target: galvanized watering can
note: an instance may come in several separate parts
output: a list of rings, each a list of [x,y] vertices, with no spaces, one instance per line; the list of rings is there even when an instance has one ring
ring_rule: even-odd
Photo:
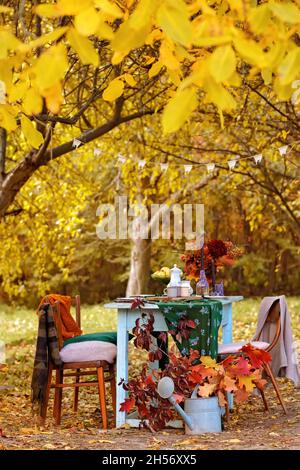
[[[199,385],[196,386],[190,398],[185,400],[184,405],[184,411],[173,396],[174,388],[174,381],[169,377],[163,377],[158,384],[158,392],[161,397],[168,400],[174,407],[183,419],[185,423],[185,434],[193,434],[214,433],[222,431],[221,416],[221,408],[219,405],[217,397],[199,398],[197,394]]]

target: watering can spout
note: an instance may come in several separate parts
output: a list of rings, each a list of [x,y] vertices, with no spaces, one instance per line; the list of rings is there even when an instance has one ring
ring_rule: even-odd
[[[158,383],[158,394],[164,399],[168,399],[168,400],[174,407],[178,413],[183,419],[186,424],[192,432],[194,429],[194,425],[192,420],[185,412],[177,402],[173,395],[174,389],[174,384],[173,380],[169,377],[163,377]]]

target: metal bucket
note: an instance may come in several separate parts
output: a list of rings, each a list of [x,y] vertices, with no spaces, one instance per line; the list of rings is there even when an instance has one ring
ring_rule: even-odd
[[[221,408],[219,405],[217,397],[200,398],[196,398],[185,399],[184,408],[185,413],[191,418],[193,425],[193,429],[192,431],[186,423],[185,425],[185,434],[192,434],[215,433],[222,431],[221,418]]]

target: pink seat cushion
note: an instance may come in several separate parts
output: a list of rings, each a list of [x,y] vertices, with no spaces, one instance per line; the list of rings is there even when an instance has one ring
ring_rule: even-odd
[[[238,352],[245,345],[249,343],[249,342],[244,341],[242,342],[231,343],[225,344],[218,344],[218,354],[234,354]],[[250,341],[251,345],[259,349],[261,349],[266,350],[269,345],[269,343],[261,341]]]
[[[115,361],[116,356],[117,352],[117,346],[112,343],[100,341],[86,341],[84,342],[72,343],[65,346],[61,349],[60,354],[60,358],[64,363],[75,362],[103,361],[106,361],[111,364]]]

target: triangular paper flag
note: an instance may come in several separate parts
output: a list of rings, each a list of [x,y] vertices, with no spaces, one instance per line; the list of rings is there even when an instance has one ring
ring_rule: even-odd
[[[103,154],[101,153],[103,152],[99,149],[98,148],[94,148],[94,154],[95,156]]]
[[[256,164],[257,164],[261,162],[263,157],[262,154],[258,154],[253,157]]]
[[[83,142],[76,138],[73,139],[72,147],[77,149],[82,143]]]
[[[118,157],[118,159],[119,163],[124,164],[126,162],[126,158],[122,155],[120,154]]]
[[[193,167],[193,165],[184,165],[184,169],[185,173],[190,173]]]
[[[282,146],[278,149],[281,156],[285,155],[286,154],[288,149],[288,145],[284,145],[286,146]]]
[[[234,169],[235,165],[236,167],[237,160],[233,159],[235,160],[230,160],[228,161],[228,165],[230,170]]]
[[[138,164],[139,168],[144,168],[145,164],[146,166],[146,161],[144,160],[139,160]]]
[[[215,168],[215,163],[208,163],[206,166],[208,172],[212,172]]]
[[[161,162],[160,167],[162,171],[167,171],[168,167],[168,163],[162,163]]]

